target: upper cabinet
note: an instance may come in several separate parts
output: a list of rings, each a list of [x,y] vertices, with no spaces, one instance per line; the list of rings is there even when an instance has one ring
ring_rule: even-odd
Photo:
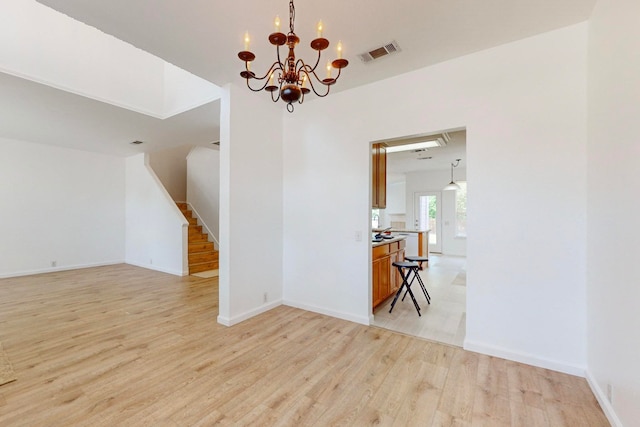
[[[372,144],[372,208],[386,209],[386,145],[382,143]]]

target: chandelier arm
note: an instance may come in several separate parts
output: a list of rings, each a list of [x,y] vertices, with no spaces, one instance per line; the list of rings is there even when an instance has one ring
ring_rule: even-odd
[[[280,46],[278,45],[276,46],[277,58],[277,63],[281,65],[282,65],[282,63],[280,53]]]
[[[266,74],[262,77],[255,77],[250,79],[246,78],[247,86],[251,91],[256,92],[262,91],[266,87],[269,85],[269,81],[268,77],[277,70],[282,70],[281,64],[277,62],[274,62]],[[260,88],[256,89],[252,88],[249,82],[251,80],[258,80],[256,81],[266,80],[264,84]]]
[[[310,70],[315,71],[317,68],[320,62],[321,56],[321,52],[322,51],[318,50],[318,55],[315,63],[313,67],[309,67],[309,66],[305,64],[306,66],[310,68]]]
[[[271,93],[271,97],[273,102],[277,102],[280,99],[281,95],[282,85],[282,81],[281,83],[280,81],[278,90],[272,91]],[[274,97],[274,92],[277,92],[277,95],[275,96]]]
[[[317,75],[314,71],[311,71],[311,74],[315,77],[316,81],[316,83],[319,83],[326,87],[326,93],[322,94],[317,91],[313,83],[313,79],[310,77],[307,79],[309,82],[311,89],[317,97],[324,97],[328,95],[330,89],[330,85],[327,85],[320,80]],[[309,74],[306,70],[305,72],[309,77]]]

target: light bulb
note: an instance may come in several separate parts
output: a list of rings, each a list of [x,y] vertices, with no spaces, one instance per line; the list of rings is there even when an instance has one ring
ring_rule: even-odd
[[[274,77],[274,73],[273,71],[270,75],[269,80],[269,86],[272,86],[273,84]]]
[[[317,38],[322,38],[323,27],[323,23],[322,20],[320,20],[317,25]]]
[[[245,51],[249,51],[250,41],[250,37],[248,31],[246,31],[244,37],[244,49]]]
[[[339,41],[337,45],[337,55],[338,59],[342,59],[342,54],[343,46],[341,41]]]
[[[281,23],[279,15],[278,14],[275,18],[275,23],[274,21],[275,26],[275,30],[278,34],[280,32],[281,28]]]
[[[331,78],[331,69],[332,67],[331,62],[327,62],[327,78]]]

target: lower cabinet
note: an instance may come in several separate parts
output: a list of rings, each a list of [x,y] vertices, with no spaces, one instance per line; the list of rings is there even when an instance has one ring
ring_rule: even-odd
[[[401,240],[395,242],[378,246],[373,248],[372,259],[372,305],[374,309],[382,303],[388,298],[396,293],[402,283],[402,279],[396,267],[392,266],[393,262],[404,260],[405,246],[405,241]]]

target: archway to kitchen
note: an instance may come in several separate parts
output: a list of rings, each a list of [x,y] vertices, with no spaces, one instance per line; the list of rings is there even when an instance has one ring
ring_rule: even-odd
[[[462,346],[466,329],[466,174],[466,128],[401,137],[372,142],[371,184],[372,206],[371,212],[372,242],[371,298],[373,314],[372,325],[452,345]],[[396,291],[402,283],[392,262],[419,252],[428,252],[429,262],[420,273],[431,298],[431,304],[428,304],[416,280],[412,287],[421,311],[420,317],[409,297],[402,301],[404,291],[389,314]],[[419,239],[428,240],[428,248],[419,248]],[[444,189],[452,182],[458,185],[455,189]]]

